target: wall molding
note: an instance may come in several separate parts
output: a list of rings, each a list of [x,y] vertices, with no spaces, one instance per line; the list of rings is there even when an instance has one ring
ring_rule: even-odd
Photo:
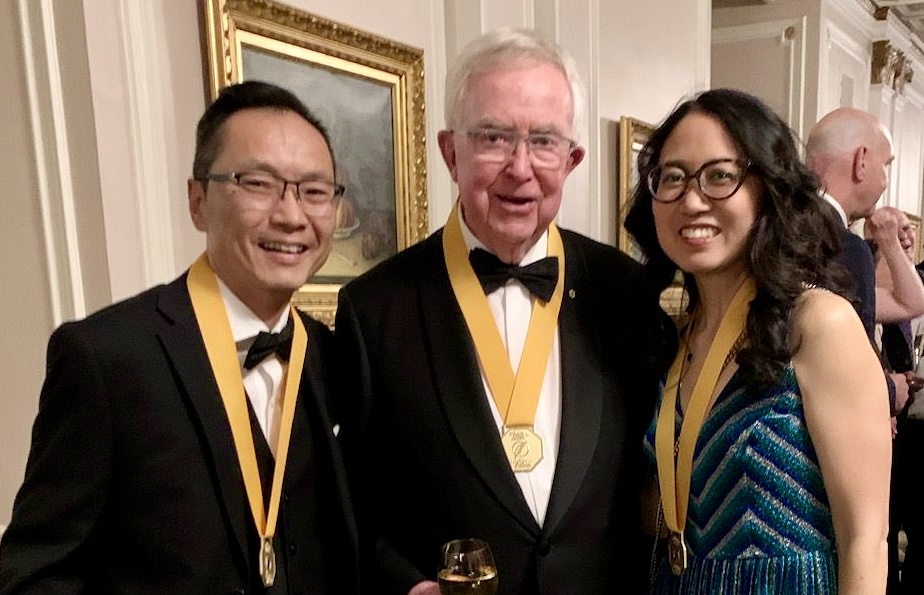
[[[140,226],[144,284],[148,287],[170,280],[175,276],[177,269],[175,258],[172,223],[169,198],[172,194],[168,185],[169,173],[164,148],[167,144],[160,94],[163,88],[160,65],[164,58],[157,51],[164,42],[155,36],[151,24],[157,22],[152,3],[129,0],[118,0],[118,15],[124,58],[129,114],[130,149],[135,170],[135,196]]]
[[[753,41],[765,39],[778,39],[781,45],[789,47],[789,82],[790,86],[786,116],[789,124],[794,130],[801,131],[804,123],[806,75],[806,38],[807,18],[803,16],[798,18],[716,28],[712,30],[712,45]]]
[[[711,42],[699,44],[697,64],[696,81],[696,91],[703,91],[709,89],[711,84]],[[711,40],[713,32],[712,29],[712,11],[711,2],[699,1],[698,5],[697,30],[697,39],[702,40]]]
[[[842,28],[834,23],[830,21],[826,24],[825,30],[829,49],[831,44],[835,44],[844,51],[859,62],[864,63],[868,65],[870,60],[870,49],[868,43],[865,45],[861,43],[854,37],[850,35]]]
[[[86,313],[78,236],[64,102],[58,57],[53,0],[17,0],[24,57],[24,66],[36,169],[35,173],[41,213],[53,323],[56,327],[66,320],[84,317]]]

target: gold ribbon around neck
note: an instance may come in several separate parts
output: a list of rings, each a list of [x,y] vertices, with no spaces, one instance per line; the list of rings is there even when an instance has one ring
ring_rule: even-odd
[[[283,481],[307,342],[307,333],[299,316],[292,306],[289,313],[294,323],[293,341],[287,368],[283,380],[283,404],[268,512],[264,507],[263,496],[239,359],[230,324],[220,292],[215,274],[204,253],[190,268],[187,278],[187,286],[208,357],[229,421],[247,496],[255,526],[260,539],[259,570],[265,586],[272,586],[276,571],[275,554],[272,543],[276,527]]]
[[[683,536],[688,509],[694,449],[720,375],[728,357],[745,328],[748,306],[757,293],[753,280],[748,278],[739,287],[723,317],[716,335],[709,349],[702,369],[696,381],[682,422],[675,460],[674,456],[676,409],[682,369],[688,346],[683,342],[670,369],[664,389],[664,395],[657,421],[655,441],[658,476],[665,522],[671,533],[669,541],[669,559],[673,573],[680,575],[686,567],[686,546]]]
[[[548,230],[548,255],[557,257],[559,274],[555,290],[548,304],[535,297],[523,352],[515,374],[482,287],[469,262],[467,249],[461,230],[458,204],[450,216],[443,233],[443,250],[452,288],[463,314],[494,401],[502,417],[504,428],[502,443],[512,468],[516,472],[533,470],[542,458],[542,440],[533,430],[536,411],[557,324],[564,291],[564,250],[560,234],[556,226],[551,224]]]

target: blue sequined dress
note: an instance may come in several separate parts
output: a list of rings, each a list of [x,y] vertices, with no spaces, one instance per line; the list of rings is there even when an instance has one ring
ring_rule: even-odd
[[[657,568],[652,593],[661,595],[834,595],[837,591],[836,560],[832,519],[814,447],[806,427],[801,395],[791,366],[787,367],[778,383],[758,395],[744,390],[737,372],[724,388],[706,418],[695,449],[691,493],[685,532],[690,564],[680,577],[674,576],[663,558]],[[646,434],[645,445],[652,465],[654,465],[654,421]],[[678,411],[677,433],[682,420]]]

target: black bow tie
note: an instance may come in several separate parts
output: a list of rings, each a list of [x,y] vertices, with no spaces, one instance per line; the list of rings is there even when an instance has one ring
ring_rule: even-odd
[[[263,331],[259,332],[254,341],[247,352],[244,364],[244,368],[249,370],[255,367],[267,357],[275,353],[280,358],[284,361],[288,361],[292,343],[293,331],[293,322],[290,314],[288,322],[284,328],[278,333],[272,333]]]
[[[486,294],[490,293],[505,284],[509,279],[516,279],[537,297],[546,302],[550,300],[557,284],[558,276],[558,257],[546,257],[526,266],[512,265],[503,262],[495,255],[480,248],[476,248],[469,253],[470,262]]]

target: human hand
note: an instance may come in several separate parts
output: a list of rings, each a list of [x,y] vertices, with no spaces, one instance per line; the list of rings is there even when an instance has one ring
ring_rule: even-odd
[[[409,592],[408,595],[441,595],[439,588],[438,583],[431,581],[422,581],[414,586]]]
[[[917,392],[922,388],[924,388],[924,378],[917,376],[914,372],[910,371],[903,372],[906,377],[908,385],[908,390],[911,395]]]
[[[897,245],[908,255],[914,248],[914,233],[907,215],[894,207],[878,207],[866,221],[866,228],[867,234],[877,246],[883,247],[887,245]]]
[[[882,246],[888,243],[896,242],[904,248],[902,241],[902,235],[906,236],[905,243],[910,233],[902,229],[907,225],[910,231],[910,224],[902,212],[893,207],[880,207],[875,210],[871,216],[866,219],[865,227],[866,235],[878,246]],[[904,216],[904,225],[901,223]]]
[[[908,378],[905,373],[890,373],[889,376],[893,382],[895,389],[895,401],[894,405],[893,416],[902,411],[908,403],[911,393],[909,386]]]

